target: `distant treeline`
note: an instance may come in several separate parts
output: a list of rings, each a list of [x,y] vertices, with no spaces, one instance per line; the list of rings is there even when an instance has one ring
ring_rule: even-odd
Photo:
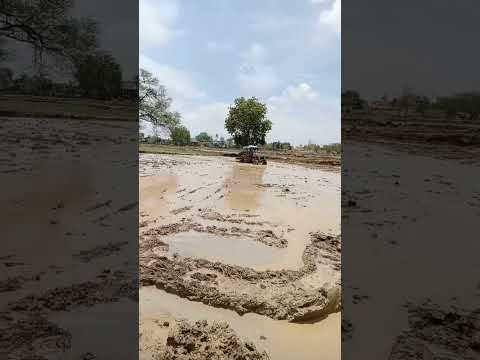
[[[476,91],[455,93],[451,95],[434,98],[430,98],[427,96],[417,94],[410,89],[406,88],[399,97],[395,97],[390,99],[385,95],[379,100],[371,102],[364,100],[357,91],[349,90],[342,93],[342,112],[361,111],[369,111],[371,107],[376,108],[386,107],[391,109],[395,109],[402,113],[407,114],[413,111],[424,117],[430,111],[440,112],[444,114],[446,118],[456,118],[476,120],[480,117],[480,92]]]
[[[5,93],[46,96],[78,96],[105,100],[124,97],[136,99],[138,93],[137,78],[128,83],[122,82],[122,69],[116,59],[107,51],[99,46],[102,24],[90,17],[72,16],[76,0],[34,1],[10,0],[1,2],[0,9],[0,63],[10,61],[0,66],[0,92]],[[16,53],[7,48],[7,41],[21,43],[30,47],[32,59],[30,74],[16,74],[7,66],[13,66],[10,60],[15,59]],[[57,77],[62,76],[62,81],[53,80],[52,73]]]
[[[310,143],[310,144],[302,146],[300,148],[306,151],[320,153],[325,153],[334,155],[338,155],[341,154],[341,144],[339,143],[334,143],[325,145],[321,145],[315,144]]]

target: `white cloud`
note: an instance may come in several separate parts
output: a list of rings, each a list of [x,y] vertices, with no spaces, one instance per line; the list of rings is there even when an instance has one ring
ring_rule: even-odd
[[[279,86],[281,82],[272,66],[266,64],[267,55],[267,51],[264,46],[258,43],[253,43],[247,50],[239,55],[245,60],[240,66],[237,78],[243,95],[250,97],[250,96],[263,97],[268,96],[275,88]]]
[[[243,95],[250,97],[250,96],[261,97],[268,96],[272,90],[279,86],[281,82],[274,70],[271,66],[243,64],[238,75],[238,79]]]
[[[341,33],[341,0],[334,0],[328,8],[322,9],[318,18],[318,23],[321,25],[331,29],[336,33],[339,34]],[[325,3],[325,1],[316,1],[312,0],[312,2],[317,3]]]
[[[182,117],[182,123],[185,124],[190,131],[192,136],[196,136],[199,132],[206,131],[214,136],[217,132],[220,136],[226,136],[224,129],[224,121],[228,110],[229,104],[213,101],[207,97],[205,93],[201,91],[192,78],[185,72],[176,68],[159,63],[141,52],[139,62],[141,67],[151,72],[154,76],[158,78],[160,83],[166,87],[168,94],[173,100],[172,105],[172,109],[180,112]],[[151,126],[145,123],[144,133],[148,134],[152,134]]]
[[[251,63],[255,64],[262,63],[266,60],[267,52],[264,46],[258,43],[253,43],[246,52],[243,53],[242,56],[245,60],[247,63]]]
[[[187,101],[199,99],[205,96],[205,93],[199,89],[189,74],[183,71],[167,65],[161,64],[142,53],[141,52],[139,61],[140,67],[150,71],[154,76],[158,78],[160,83],[166,87],[169,95],[174,100],[172,105],[176,108],[182,107],[183,104]]]
[[[319,96],[312,88],[309,84],[303,82],[296,86],[289,86],[283,91],[282,96],[277,98],[273,97],[270,99],[275,99],[278,101],[292,100],[293,101],[309,101],[314,100]]]
[[[174,27],[179,14],[179,9],[177,1],[173,0],[140,0],[139,7],[139,22],[140,26],[139,29],[140,47],[144,52],[146,49],[165,46],[174,37],[182,33],[182,31]]]
[[[311,140],[317,143],[326,143],[337,142],[340,137],[340,100],[333,98],[325,98],[321,96],[307,83],[304,82],[297,85],[292,85],[283,90],[279,96],[272,96],[267,101],[268,115],[273,124],[271,132],[268,137],[269,141],[275,140],[284,141],[289,141],[296,145],[300,144],[304,144]]]
[[[218,134],[221,136],[227,137],[227,133],[224,129],[224,123],[228,112],[229,104],[221,102],[213,102],[207,104],[201,105],[192,109],[182,114],[184,123],[186,124],[190,131],[192,136],[196,136],[199,132],[205,131],[212,135]]]

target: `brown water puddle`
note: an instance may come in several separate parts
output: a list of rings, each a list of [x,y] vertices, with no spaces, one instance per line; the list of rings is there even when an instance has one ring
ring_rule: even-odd
[[[263,177],[266,170],[266,166],[259,166],[244,164],[233,164],[231,171],[224,183],[224,187],[226,190],[225,200],[229,208],[233,210],[252,211],[256,210],[260,205],[260,198],[263,192],[263,188],[256,185],[263,183]]]
[[[171,206],[168,197],[174,195],[178,185],[178,177],[174,175],[156,175],[152,176],[142,177],[139,182],[141,210],[142,212],[146,212],[152,217],[158,217],[167,216]]]
[[[319,322],[311,324],[296,324],[283,321],[278,321],[262,316],[254,314],[248,314],[241,316],[232,311],[210,307],[201,303],[193,302],[151,287],[140,288],[140,324],[143,329],[148,329],[148,337],[153,341],[165,340],[167,332],[164,327],[152,326],[153,321],[173,321],[177,319],[187,319],[192,322],[199,320],[218,321],[226,321],[236,332],[240,336],[254,342],[258,348],[266,350],[272,360],[289,360],[293,359],[312,360],[322,359],[327,360],[340,359],[341,353],[340,341],[341,321],[341,313],[336,313]]]
[[[201,233],[193,232],[181,233],[163,237],[161,240],[169,244],[169,249],[168,253],[171,255],[176,254],[183,257],[192,257],[204,259],[215,262],[218,261],[227,264],[249,267],[257,269],[272,266],[273,268],[280,258],[286,255],[287,250],[268,246],[258,242],[253,241],[249,238],[235,237],[228,237],[205,233]]]

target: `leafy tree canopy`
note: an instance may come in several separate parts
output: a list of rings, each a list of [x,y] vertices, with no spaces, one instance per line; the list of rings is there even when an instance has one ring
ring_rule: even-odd
[[[480,114],[480,93],[474,92],[470,92],[468,93],[461,93],[446,97],[439,98],[437,102],[439,107],[443,109],[448,116],[453,116],[459,113],[465,113],[469,115],[471,119],[477,119]]]
[[[45,53],[50,55],[57,56],[74,64],[98,48],[98,23],[92,19],[87,17],[77,18],[68,15],[74,4],[74,0],[2,0],[0,8],[0,36],[31,45],[34,49],[37,61]]]
[[[117,96],[120,94],[122,83],[122,74],[120,66],[110,54],[99,54],[87,55],[82,62],[79,62],[77,68],[74,73],[74,75],[79,84],[80,88],[84,90],[84,95],[90,97],[95,97],[105,99],[109,99]]]
[[[189,130],[184,126],[175,126],[171,131],[171,132],[170,136],[173,143],[173,144],[183,146],[190,144],[191,139]]]
[[[198,134],[195,139],[200,142],[212,142],[213,140],[212,136],[211,136],[206,132],[202,132]]]
[[[265,144],[265,139],[267,132],[271,130],[272,125],[271,121],[266,118],[267,109],[266,105],[258,101],[258,99],[254,97],[247,99],[242,97],[235,99],[234,104],[230,107],[228,116],[225,121],[225,128],[233,137],[236,145],[246,146],[247,145],[261,145]]]
[[[181,117],[179,113],[168,111],[172,100],[168,97],[166,89],[164,86],[159,84],[159,80],[146,70],[140,68],[139,87],[139,116],[140,120],[150,122],[155,127],[166,128],[171,130],[180,124]]]

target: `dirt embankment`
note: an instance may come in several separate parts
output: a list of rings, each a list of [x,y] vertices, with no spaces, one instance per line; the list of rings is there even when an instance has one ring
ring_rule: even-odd
[[[340,309],[340,270],[341,236],[335,237],[314,232],[311,236],[311,243],[306,248],[303,255],[304,266],[298,270],[262,271],[200,259],[150,255],[141,248],[143,254],[140,267],[141,273],[141,285],[145,286],[154,285],[158,288],[193,301],[199,301],[208,305],[233,310],[240,314],[251,312],[268,316],[272,318],[293,321],[301,321],[320,318]],[[326,265],[337,271],[337,277],[330,283],[317,283],[317,276]],[[166,243],[159,243],[165,249],[169,247]]]
[[[454,158],[478,157],[478,148],[480,144],[480,128],[477,121],[454,119],[446,119],[438,116],[434,117],[423,116],[417,113],[413,113],[401,116],[392,112],[376,111],[368,114],[346,114],[342,116],[342,135],[345,141],[352,140],[364,142],[370,142],[387,143],[406,150],[409,146],[421,146],[420,151],[435,154],[441,153],[443,157]]]

